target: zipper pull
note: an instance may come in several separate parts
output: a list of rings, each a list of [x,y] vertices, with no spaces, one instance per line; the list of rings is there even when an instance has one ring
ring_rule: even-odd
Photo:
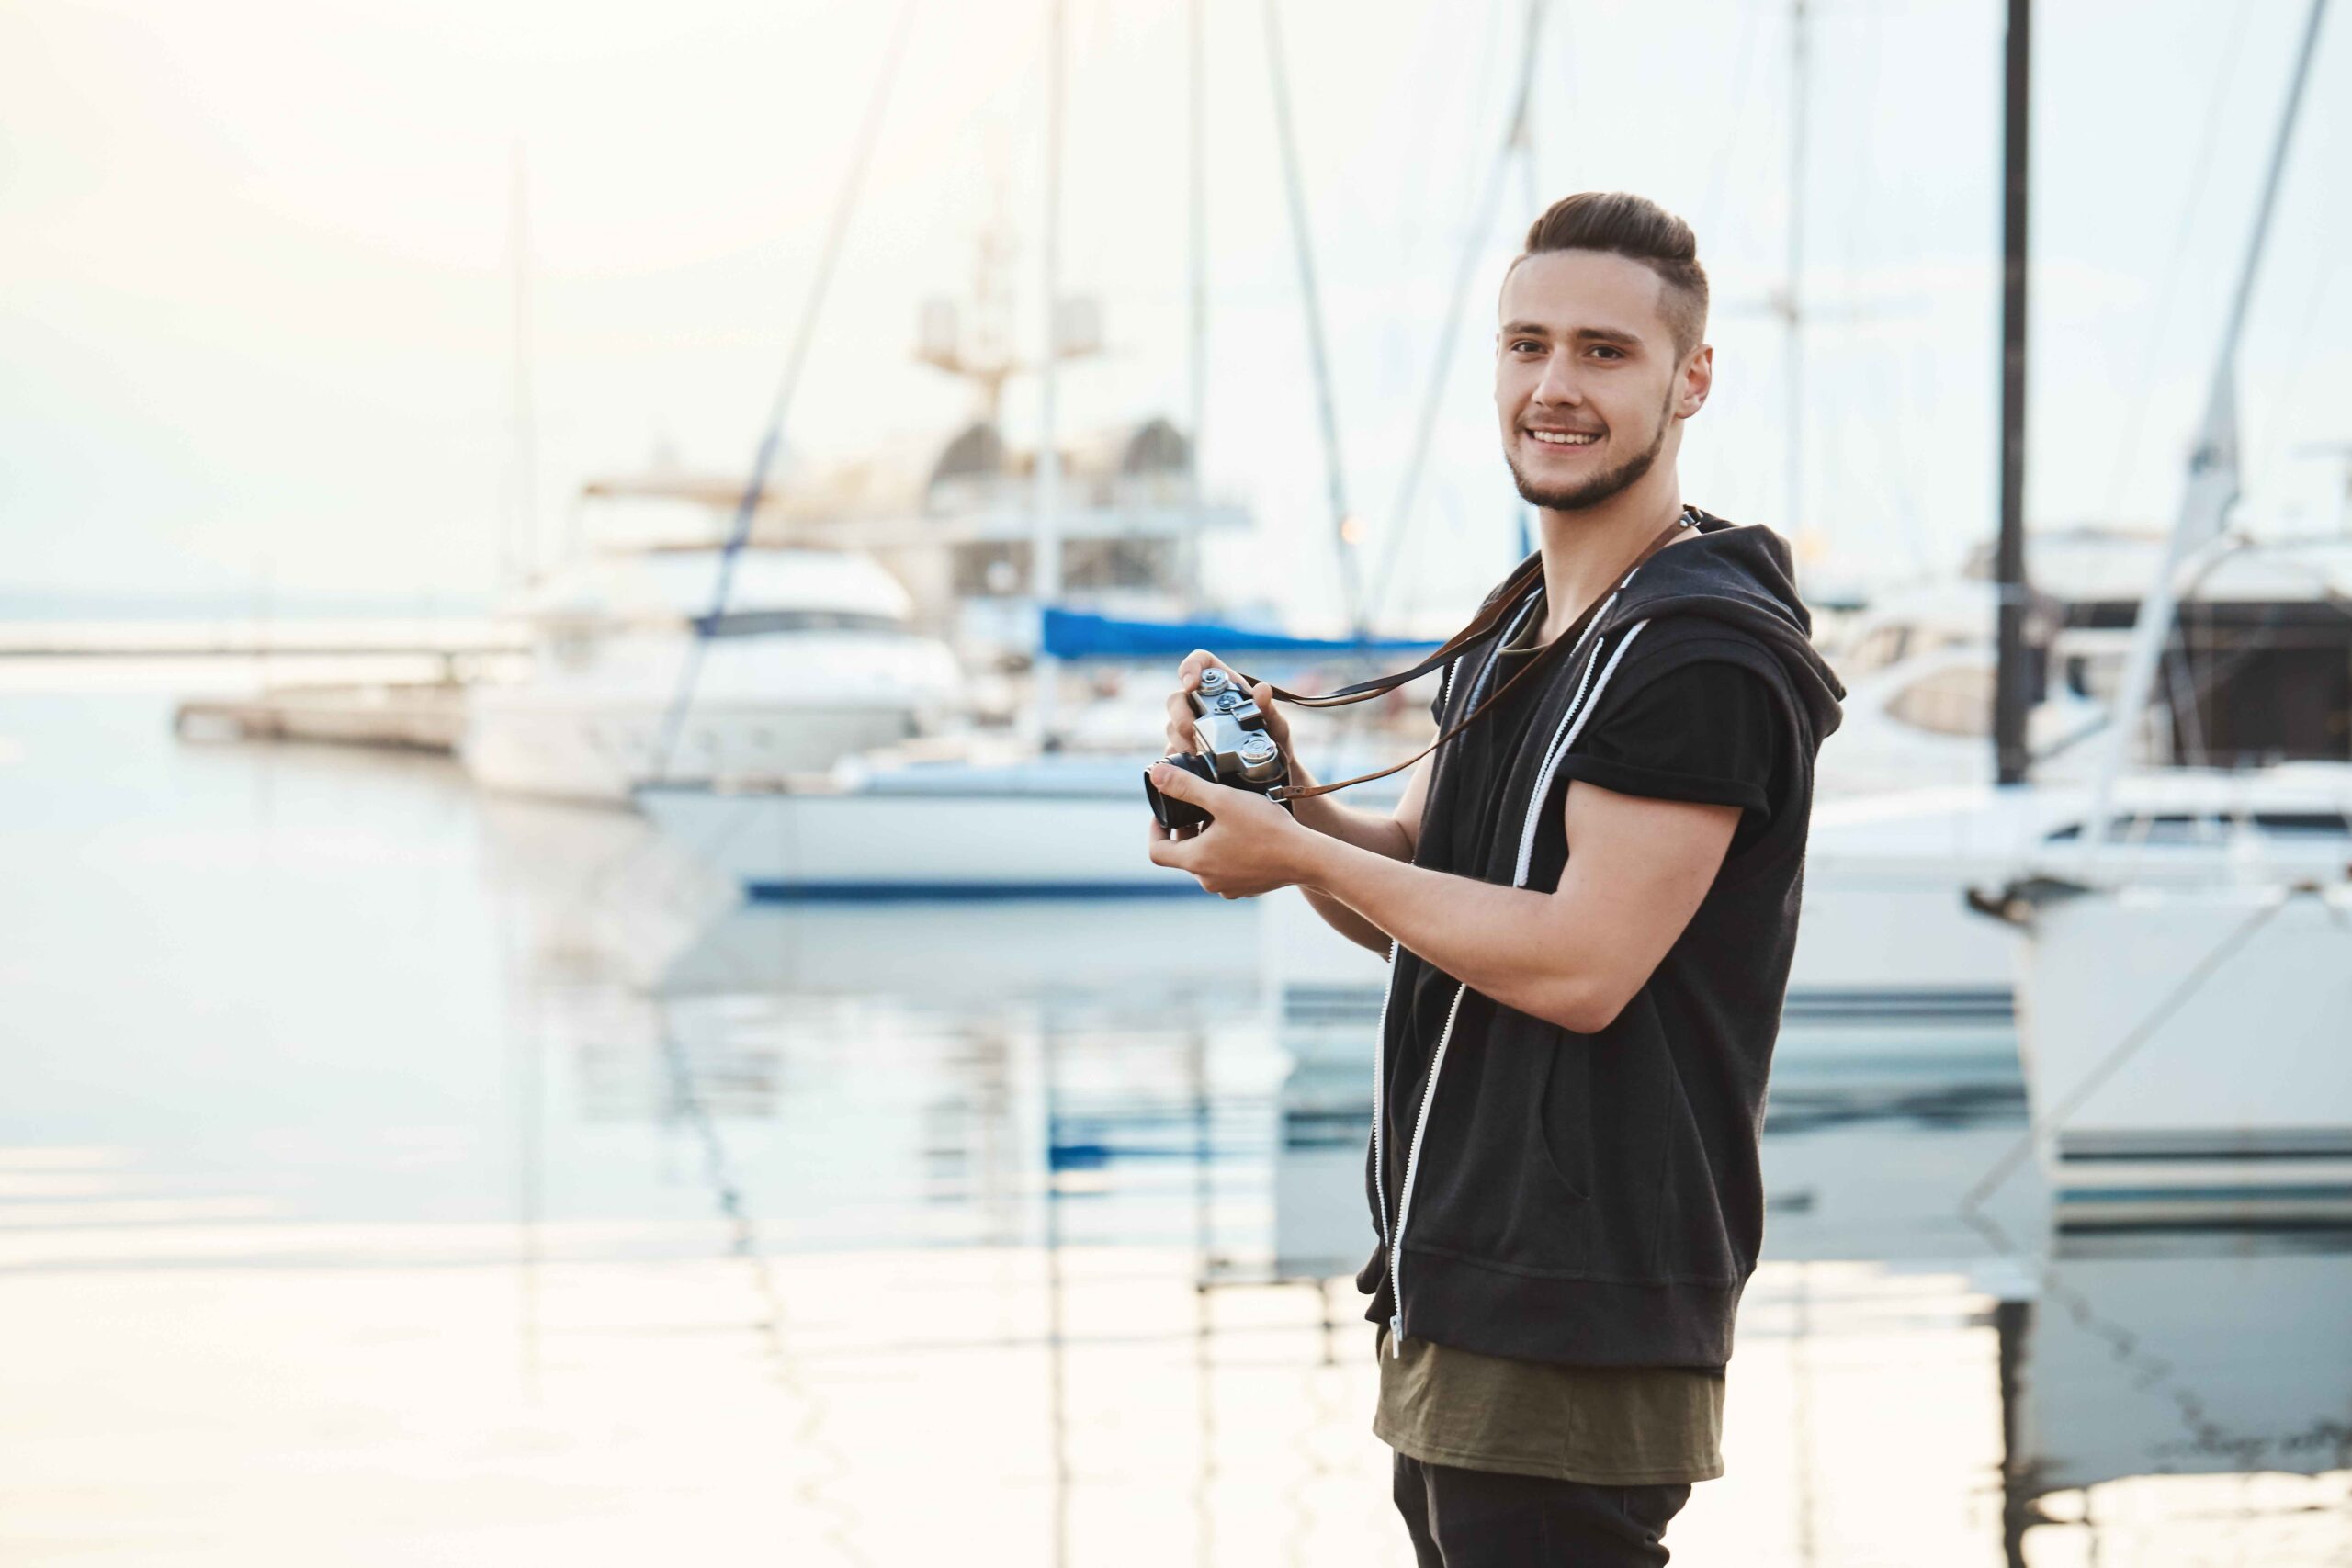
[[[1390,1351],[1392,1359],[1401,1359],[1401,1311],[1392,1314],[1390,1322]]]

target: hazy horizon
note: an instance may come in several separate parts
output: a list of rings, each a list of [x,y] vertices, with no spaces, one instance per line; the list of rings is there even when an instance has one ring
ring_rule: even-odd
[[[897,8],[714,0],[628,16],[432,3],[150,11],[131,4],[29,4],[0,16],[0,508],[17,593],[481,595],[492,588],[512,470],[511,168],[526,147],[540,536],[551,540],[583,479],[639,468],[662,442],[697,469],[745,473]],[[2001,6],[1810,6],[1805,513],[1841,569],[1881,580],[1950,566],[1992,525]],[[2168,519],[2304,8],[2278,3],[2222,17],[2177,3],[2044,8],[2037,22],[2030,516],[2037,524]],[[1638,188],[1692,219],[1714,284],[1719,389],[1684,445],[1685,495],[1724,514],[1786,529],[1782,329],[1764,308],[1786,267],[1789,8],[1722,0],[1666,21],[1636,6],[1553,6],[1540,48],[1534,179],[1514,177],[1481,254],[1388,615],[1440,615],[1509,560],[1515,512],[1487,402],[1491,288],[1533,207],[1574,188]],[[1380,558],[1462,248],[1508,107],[1522,12],[1285,0],[1281,14],[1351,501]],[[978,231],[1001,198],[1017,239],[1015,333],[1037,337],[1044,6],[922,7],[786,437],[811,458],[950,434],[969,413],[967,392],[910,357],[921,301],[967,294]],[[1208,384],[1202,452],[1209,487],[1255,504],[1264,538],[1229,569],[1295,583],[1301,621],[1336,605],[1329,516],[1258,6],[1207,4]],[[1185,6],[1069,6],[1063,287],[1101,299],[1110,353],[1063,376],[1064,434],[1160,412],[1187,423]],[[2352,370],[2352,315],[2324,171],[2352,155],[2341,17],[2322,40],[2241,363],[2249,514],[2316,525],[2334,516],[2341,469],[2298,448],[2352,438],[2352,408],[2324,390]],[[1035,382],[1014,382],[1006,423],[1017,441],[1035,429]]]

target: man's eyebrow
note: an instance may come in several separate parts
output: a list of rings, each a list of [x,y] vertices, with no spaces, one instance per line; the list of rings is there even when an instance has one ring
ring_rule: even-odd
[[[1629,347],[1638,347],[1643,340],[1635,333],[1605,327],[1586,326],[1574,329],[1566,334],[1573,341],[1594,342]],[[1502,334],[1506,339],[1519,337],[1552,337],[1552,330],[1540,323],[1523,321],[1508,323],[1502,328]]]

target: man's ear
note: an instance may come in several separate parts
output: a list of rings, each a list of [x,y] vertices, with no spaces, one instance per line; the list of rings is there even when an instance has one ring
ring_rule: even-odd
[[[1711,344],[1702,344],[1686,359],[1681,370],[1681,384],[1676,404],[1677,416],[1683,419],[1692,416],[1702,407],[1712,390],[1713,372],[1713,349]]]

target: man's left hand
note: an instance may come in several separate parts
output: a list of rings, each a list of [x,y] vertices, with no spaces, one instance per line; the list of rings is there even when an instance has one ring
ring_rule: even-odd
[[[1296,857],[1307,830],[1279,805],[1256,793],[1208,782],[1164,762],[1152,768],[1152,782],[1161,794],[1196,806],[1211,814],[1213,822],[1187,838],[1171,839],[1155,819],[1149,823],[1148,856],[1154,863],[1194,874],[1204,889],[1228,899],[1255,897],[1295,883],[1299,877]]]

